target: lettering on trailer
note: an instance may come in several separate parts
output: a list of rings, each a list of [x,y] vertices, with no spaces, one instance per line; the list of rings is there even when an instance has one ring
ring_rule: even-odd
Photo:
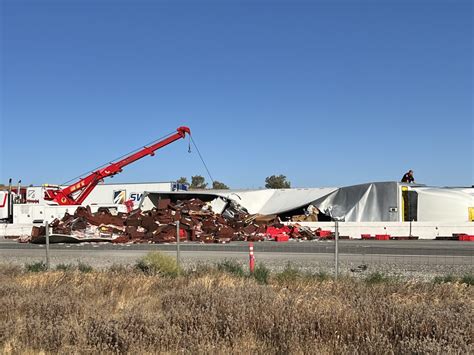
[[[138,204],[142,198],[143,197],[143,193],[131,193],[130,196],[129,200],[131,200],[135,203],[133,204]]]
[[[113,192],[113,203],[116,204],[121,204],[125,203],[126,194],[126,190],[117,190]]]
[[[171,190],[174,191],[187,191],[188,189],[188,185],[182,183],[178,183],[174,182],[171,185]]]

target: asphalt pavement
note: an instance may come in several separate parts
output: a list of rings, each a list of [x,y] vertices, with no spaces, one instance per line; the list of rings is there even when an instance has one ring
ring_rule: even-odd
[[[474,257],[474,243],[470,242],[427,240],[376,241],[372,240],[339,240],[339,254],[374,255],[415,255],[438,256],[455,256]],[[335,241],[292,241],[281,243],[266,241],[253,243],[255,253],[287,253],[334,254]],[[60,243],[50,245],[51,250],[72,250],[113,252],[124,251],[176,251],[176,244],[123,244],[101,243],[88,243],[72,244]],[[244,253],[248,252],[249,242],[233,242],[226,244],[203,244],[186,242],[180,244],[180,249],[184,252],[228,253],[229,252]],[[0,254],[5,250],[42,250],[44,245],[25,243],[19,243],[13,240],[5,240],[0,241]]]
[[[429,241],[423,240],[393,241],[340,240],[339,245],[339,269],[341,273],[362,277],[374,272],[416,279],[431,280],[436,276],[445,275],[464,275],[474,273],[474,243],[454,241]],[[75,264],[81,262],[99,269],[119,264],[124,265],[133,265],[139,259],[151,251],[159,251],[176,257],[176,244],[134,244],[82,243],[80,244],[51,244],[50,249],[50,260],[53,268],[59,264]],[[279,243],[267,241],[254,243],[256,261],[263,264],[274,271],[280,271],[289,265],[304,271],[333,273],[335,264],[334,241],[311,241]],[[248,242],[233,242],[228,244],[208,244],[180,243],[181,263],[187,268],[194,268],[201,264],[215,264],[227,259],[232,259],[247,267],[249,258],[248,253]],[[46,250],[45,245],[25,244],[3,239],[0,243],[0,264],[22,265],[45,260]]]

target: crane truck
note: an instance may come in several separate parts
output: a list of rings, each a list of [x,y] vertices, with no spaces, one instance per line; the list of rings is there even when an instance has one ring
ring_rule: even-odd
[[[76,208],[84,203],[86,199],[97,186],[101,182],[106,178],[111,177],[121,172],[123,168],[142,158],[149,155],[154,156],[157,150],[170,144],[191,134],[190,128],[183,126],[177,128],[176,132],[148,146],[145,146],[115,162],[93,171],[84,177],[67,186],[55,186],[47,185],[41,189],[44,193],[43,199],[44,203],[37,204],[19,203],[18,195],[15,190],[12,191],[11,184],[8,190],[0,191],[0,221],[4,223],[10,223],[41,222],[45,219],[61,217],[66,212],[73,213]],[[114,206],[120,210],[125,209],[124,205]]]

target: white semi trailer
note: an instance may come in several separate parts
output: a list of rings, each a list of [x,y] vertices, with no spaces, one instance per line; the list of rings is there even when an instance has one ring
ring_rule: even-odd
[[[29,223],[39,223],[46,219],[50,221],[55,218],[59,218],[63,216],[65,212],[73,213],[79,205],[71,205],[61,206],[51,201],[45,200],[45,190],[51,186],[32,186],[27,188],[23,193],[17,194],[18,189],[0,191],[0,221],[4,223],[18,223],[22,224]],[[95,188],[89,195],[82,204],[84,206],[90,205],[93,210],[104,206],[126,211],[125,202],[130,201],[135,209],[139,204],[145,191],[159,191],[163,192],[187,190],[187,185],[174,182],[150,182],[148,183],[127,183],[99,184]]]

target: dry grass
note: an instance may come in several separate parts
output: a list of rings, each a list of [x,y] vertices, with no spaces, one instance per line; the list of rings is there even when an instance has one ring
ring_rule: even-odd
[[[20,271],[14,268],[2,268],[0,274],[0,351],[4,353],[148,353],[152,352],[225,353],[231,352],[250,353],[472,353],[473,288],[464,284],[452,283],[437,284],[433,283],[393,282],[370,283],[346,279],[338,282],[313,278],[282,278],[270,277],[268,285],[262,285],[251,279],[213,270],[175,278],[148,275],[121,267],[107,272],[56,271],[36,273]]]

